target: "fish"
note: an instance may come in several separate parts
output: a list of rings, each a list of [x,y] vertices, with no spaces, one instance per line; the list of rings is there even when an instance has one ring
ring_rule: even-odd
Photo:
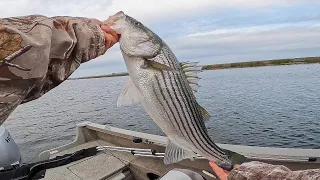
[[[117,101],[117,106],[128,106],[134,104],[141,103],[147,113],[155,123],[166,134],[168,141],[165,151],[165,155],[163,160],[166,165],[178,162],[185,159],[189,159],[193,160],[200,155],[213,162],[224,169],[231,170],[234,164],[245,160],[245,157],[239,154],[220,147],[209,137],[205,124],[211,117],[209,113],[197,102],[196,95],[199,85],[199,74],[202,68],[198,62],[179,62],[171,49],[157,34],[153,32],[139,21],[121,11],[110,17],[105,23],[120,35],[119,43],[121,52],[129,75],[129,79],[122,91]]]

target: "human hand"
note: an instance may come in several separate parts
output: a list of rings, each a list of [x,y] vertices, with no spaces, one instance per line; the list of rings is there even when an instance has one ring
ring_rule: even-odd
[[[215,173],[219,178],[221,180],[227,180],[228,175],[230,174],[230,171],[225,170],[216,165],[216,162],[215,164],[212,160],[210,163],[209,161],[209,164]],[[236,168],[240,165],[235,164],[234,167],[235,168]]]
[[[98,24],[104,33],[105,39],[105,46],[106,50],[110,48],[116,43],[119,41],[120,35],[118,34],[106,24],[96,19],[90,19],[94,22]]]

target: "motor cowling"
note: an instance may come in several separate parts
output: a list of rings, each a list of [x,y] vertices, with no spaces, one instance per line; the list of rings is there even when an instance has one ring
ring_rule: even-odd
[[[1,126],[0,127],[0,171],[4,169],[18,167],[16,166],[20,166],[21,160],[21,156],[19,148],[9,133],[5,127]]]

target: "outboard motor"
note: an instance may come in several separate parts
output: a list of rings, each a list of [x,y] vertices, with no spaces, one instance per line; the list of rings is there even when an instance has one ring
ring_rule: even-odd
[[[0,171],[2,170],[15,168],[20,166],[21,160],[21,156],[19,148],[12,138],[7,130],[2,126],[0,126]]]

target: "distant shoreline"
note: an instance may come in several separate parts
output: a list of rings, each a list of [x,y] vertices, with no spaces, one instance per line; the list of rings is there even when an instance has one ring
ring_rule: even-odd
[[[274,60],[254,61],[244,62],[230,63],[222,64],[204,65],[201,70],[217,70],[222,69],[243,68],[253,67],[272,66],[290,65],[305,64],[313,64],[320,63],[320,57],[305,57],[303,58],[280,59]],[[98,78],[113,77],[122,76],[126,76],[129,74],[127,73],[112,73],[112,74],[93,76],[86,77],[72,78],[67,79],[69,80],[88,79]]]
[[[205,70],[213,70],[222,69],[241,68],[253,67],[272,66],[290,65],[303,64],[311,64],[320,63],[320,57],[307,57],[303,58],[300,58],[284,59],[270,60],[260,61],[240,62],[236,63],[218,64],[208,65],[204,65],[202,69]]]
[[[72,80],[87,79],[99,78],[112,77],[122,76],[126,76],[129,74],[127,73],[113,73],[111,74],[104,75],[92,76],[84,77],[74,78],[70,78],[67,80]]]

